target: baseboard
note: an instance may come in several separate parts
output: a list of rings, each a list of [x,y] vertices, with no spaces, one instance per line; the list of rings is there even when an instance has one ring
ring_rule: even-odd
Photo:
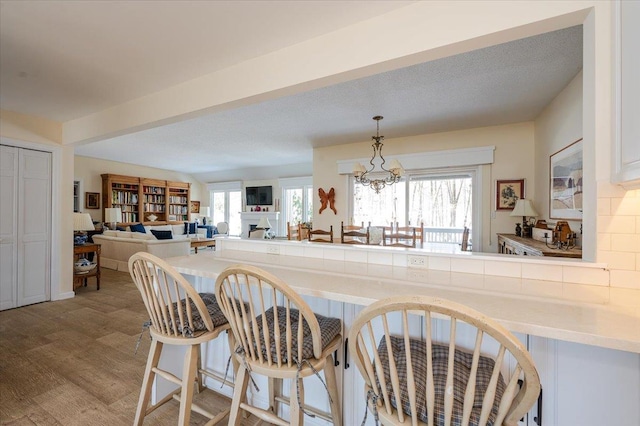
[[[61,300],[73,298],[75,297],[75,293],[74,291],[70,291],[70,292],[59,293],[55,299],[51,299],[54,300]]]

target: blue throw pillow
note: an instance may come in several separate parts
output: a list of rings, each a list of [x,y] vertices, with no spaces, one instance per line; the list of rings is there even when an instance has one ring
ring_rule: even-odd
[[[196,223],[191,223],[185,222],[184,225],[184,234],[196,234],[197,232],[197,230]]]
[[[119,231],[126,231],[126,228],[124,227],[118,227],[117,225],[116,230]]]
[[[130,228],[131,232],[135,232],[146,233],[146,231],[143,224],[141,223],[137,224],[130,225]]]
[[[151,230],[151,233],[155,236],[157,240],[162,240],[173,239],[172,236],[172,232],[169,230],[163,231],[155,230]]]

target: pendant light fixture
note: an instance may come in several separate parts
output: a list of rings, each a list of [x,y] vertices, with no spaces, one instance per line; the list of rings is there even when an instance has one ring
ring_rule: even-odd
[[[383,143],[381,142],[385,137],[379,135],[379,122],[384,118],[381,116],[376,116],[372,118],[377,121],[377,129],[376,136],[372,136],[372,140],[376,141],[372,144],[373,150],[373,155],[370,161],[371,167],[368,169],[359,163],[355,163],[353,169],[353,174],[356,182],[366,186],[370,186],[377,193],[388,185],[396,184],[401,178],[404,170],[398,160],[394,159],[390,162],[389,168],[385,168],[385,160],[382,154]]]

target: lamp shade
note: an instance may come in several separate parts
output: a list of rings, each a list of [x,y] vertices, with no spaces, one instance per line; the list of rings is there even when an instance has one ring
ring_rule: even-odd
[[[527,199],[519,199],[510,215],[511,216],[520,216],[537,217],[538,213],[533,206],[531,200]]]
[[[74,231],[87,231],[95,229],[91,216],[87,213],[73,213],[73,227]]]
[[[122,215],[121,208],[105,208],[105,222],[112,223],[122,222],[121,221]]]
[[[270,229],[271,227],[271,225],[267,217],[262,217],[259,222],[257,226],[257,228],[264,229]]]
[[[209,217],[210,215],[210,207],[205,207],[201,210],[203,210],[202,215],[205,217]]]

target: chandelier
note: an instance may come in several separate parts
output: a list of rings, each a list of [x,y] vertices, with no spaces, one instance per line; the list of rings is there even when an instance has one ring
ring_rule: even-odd
[[[376,116],[372,118],[377,121],[377,127],[376,136],[372,136],[372,140],[376,141],[372,144],[373,150],[373,155],[370,161],[371,166],[368,170],[361,163],[354,163],[353,172],[356,182],[366,186],[370,186],[377,193],[388,185],[399,182],[404,171],[399,161],[395,159],[391,160],[390,165],[388,169],[384,167],[385,160],[382,154],[383,143],[381,142],[385,137],[379,135],[379,121],[384,118],[381,116]]]

